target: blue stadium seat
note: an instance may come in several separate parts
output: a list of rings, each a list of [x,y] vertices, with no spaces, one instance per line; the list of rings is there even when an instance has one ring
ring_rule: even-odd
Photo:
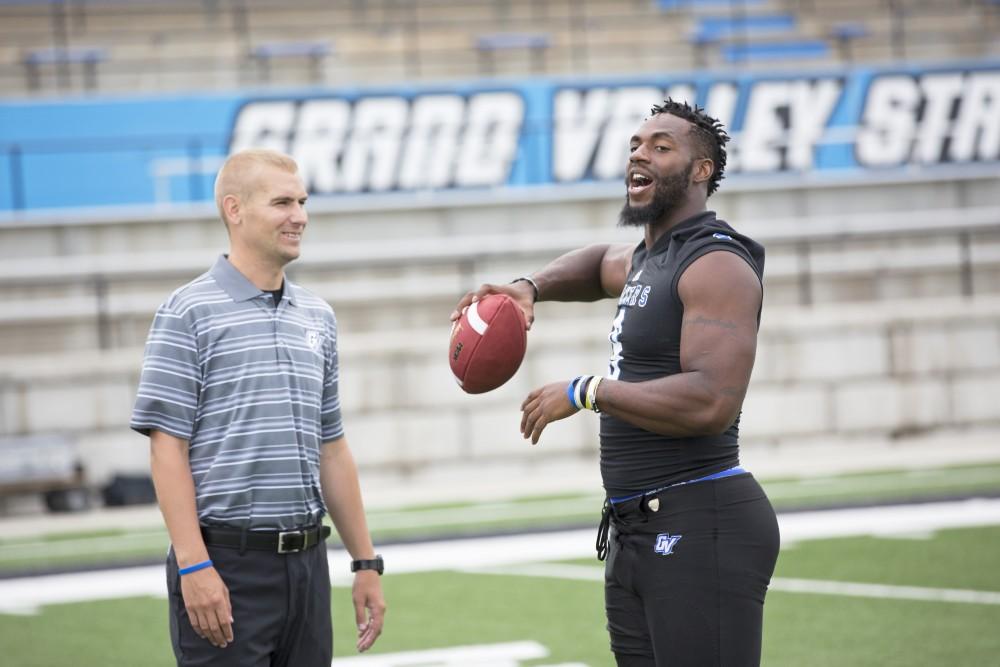
[[[551,42],[549,35],[545,34],[517,33],[495,33],[486,35],[480,35],[476,41],[476,48],[482,51],[492,51],[516,49],[544,49],[549,47]]]
[[[869,35],[869,30],[864,24],[855,22],[836,23],[831,29],[831,36],[837,39],[846,40],[850,40],[859,38]]]
[[[741,63],[754,60],[796,60],[812,58],[824,58],[830,56],[830,47],[824,40],[799,40],[776,42],[763,42],[740,44],[730,44],[722,46],[722,53],[727,63]]]
[[[680,9],[696,9],[700,8],[711,9],[723,7],[747,7],[764,5],[765,0],[657,0],[657,6],[662,10],[666,11]]]
[[[290,57],[324,57],[330,54],[332,50],[330,43],[326,41],[311,42],[272,42],[260,44],[253,48],[251,53],[254,57],[268,59]]]
[[[696,41],[711,41],[730,37],[734,35],[761,33],[783,33],[793,31],[796,27],[796,17],[789,13],[778,13],[774,14],[758,14],[728,17],[729,16],[706,16],[698,19],[695,29]]]
[[[77,47],[75,48],[44,48],[31,51],[25,56],[24,63],[34,65],[68,63],[97,63],[107,59],[107,49],[95,47]]]

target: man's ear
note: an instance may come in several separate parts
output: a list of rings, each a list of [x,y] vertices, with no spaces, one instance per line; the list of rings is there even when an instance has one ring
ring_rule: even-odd
[[[224,196],[222,203],[222,208],[226,219],[227,225],[236,225],[241,224],[242,220],[241,215],[241,204],[239,198],[232,194]]]
[[[692,175],[693,182],[698,184],[706,182],[711,179],[714,172],[714,162],[708,158],[701,158],[696,160]]]

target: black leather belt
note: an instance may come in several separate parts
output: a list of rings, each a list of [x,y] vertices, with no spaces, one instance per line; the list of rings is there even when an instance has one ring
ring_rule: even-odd
[[[284,531],[243,531],[224,528],[201,526],[201,532],[206,545],[211,546],[238,548],[245,547],[249,549],[269,551],[280,553],[294,553],[312,548],[328,537],[331,531],[328,526],[323,526]]]

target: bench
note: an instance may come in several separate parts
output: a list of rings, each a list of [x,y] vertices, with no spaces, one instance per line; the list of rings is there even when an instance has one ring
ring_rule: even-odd
[[[249,57],[256,65],[259,82],[268,83],[271,78],[271,62],[280,59],[304,59],[308,61],[310,70],[310,77],[313,83],[323,83],[323,65],[327,57],[333,53],[333,47],[329,41],[297,41],[293,42],[269,42],[258,44],[250,50]]]
[[[86,90],[94,90],[97,86],[97,65],[108,58],[106,49],[98,47],[75,47],[71,48],[50,48],[36,49],[28,52],[22,61],[26,69],[28,89],[34,91],[41,89],[41,67],[55,66],[58,85],[60,89],[70,88],[70,68],[73,64],[82,66],[84,86]]]
[[[794,15],[786,13],[758,14],[728,17],[712,16],[707,16],[699,18],[695,26],[695,39],[699,41],[709,41],[727,38],[739,35],[785,33],[796,29],[796,19]]]
[[[846,62],[852,62],[852,52],[851,45],[855,40],[860,39],[869,35],[869,30],[864,24],[855,22],[843,22],[834,25],[830,31],[830,37],[837,42],[841,58]]]
[[[657,7],[662,11],[669,11],[686,9],[693,10],[705,9],[706,10],[716,10],[722,8],[728,8],[737,9],[760,5],[764,4],[765,0],[656,0]]]
[[[496,71],[496,53],[502,51],[514,51],[525,50],[531,53],[532,67],[533,71],[538,72],[544,71],[545,64],[544,59],[545,53],[551,45],[551,39],[548,34],[540,33],[492,33],[478,36],[475,41],[475,47],[480,56],[480,70],[483,75],[494,75]]]
[[[749,61],[770,60],[790,60],[797,61],[802,59],[823,58],[829,57],[831,53],[830,47],[825,41],[805,39],[773,42],[758,42],[722,45],[721,51],[725,61],[731,64],[740,64]]]

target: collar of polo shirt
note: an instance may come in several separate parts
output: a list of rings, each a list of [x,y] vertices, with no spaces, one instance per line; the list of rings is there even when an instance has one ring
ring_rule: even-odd
[[[235,302],[247,301],[265,293],[251,283],[240,271],[233,266],[226,255],[222,254],[217,259],[210,272],[217,283]],[[286,289],[284,295],[293,305],[297,305],[293,285],[285,278]]]

